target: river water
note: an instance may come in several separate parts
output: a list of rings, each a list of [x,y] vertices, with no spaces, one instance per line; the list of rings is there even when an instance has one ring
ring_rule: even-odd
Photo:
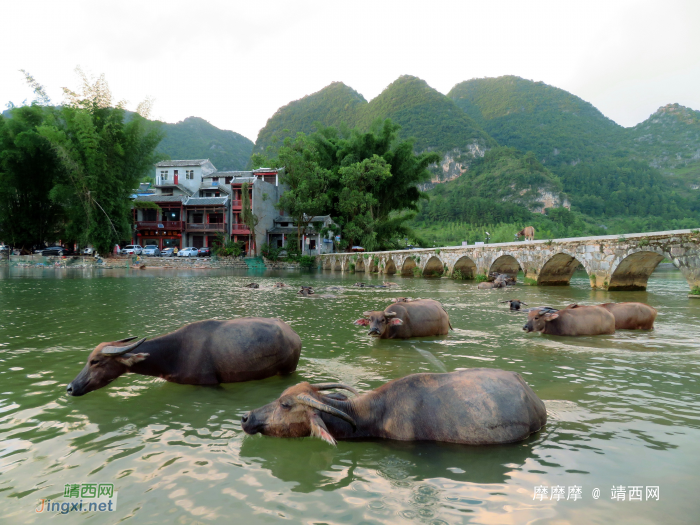
[[[226,271],[1,269],[0,277],[0,523],[78,522],[160,524],[235,523],[450,523],[687,523],[700,521],[700,300],[687,299],[687,284],[678,271],[655,272],[646,292],[592,292],[585,274],[576,274],[570,287],[525,287],[481,292],[472,281],[391,277],[400,286],[388,289],[359,289],[351,285],[359,279],[379,283],[381,277],[334,273],[251,273]],[[339,442],[336,449],[318,439],[281,439],[244,435],[240,415],[277,398],[284,388],[302,381],[341,381],[365,391],[410,373],[450,371],[467,367],[495,367],[519,372],[547,405],[549,420],[545,428],[525,441],[514,445],[480,447],[384,441]],[[214,387],[183,386],[131,373],[107,387],[75,399],[63,393],[97,343],[132,336],[154,336],[201,319],[229,319],[248,315],[282,318],[299,333],[304,344],[298,370],[292,376]],[[611,336],[564,338],[523,333],[525,314],[513,313],[497,301],[513,297],[534,305],[562,306],[637,299],[660,310],[654,332],[621,331]],[[351,323],[365,310],[383,308],[396,295],[439,299],[448,310],[454,330],[448,336],[401,341],[376,341]],[[64,501],[64,484],[110,483],[118,493],[117,510],[111,513],[35,513],[41,499]],[[298,288],[271,290],[272,283],[280,280],[292,285],[338,286],[337,298],[304,299],[295,295]],[[624,487],[625,501],[612,500],[612,487]],[[629,487],[641,487],[641,502],[630,498]],[[646,488],[659,486],[658,498],[647,499]],[[547,497],[533,499],[536,487],[547,487]],[[581,487],[580,498],[568,497],[569,487]],[[555,485],[565,492],[560,501],[550,493]],[[258,291],[242,287],[252,281],[262,284]]]

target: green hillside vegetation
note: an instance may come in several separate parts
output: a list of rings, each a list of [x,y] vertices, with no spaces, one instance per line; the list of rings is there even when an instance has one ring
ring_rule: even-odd
[[[483,129],[455,105],[451,100],[428,85],[424,80],[411,76],[401,76],[368,104],[362,108],[356,121],[356,126],[361,129],[368,129],[374,121],[388,119],[401,126],[400,139],[415,138],[414,148],[418,151],[433,150],[442,153],[446,153],[456,148],[464,149],[467,144],[477,143],[486,148],[498,145]]]
[[[274,152],[266,150],[270,145],[275,152],[281,146],[284,138],[295,135],[299,132],[309,134],[317,130],[317,122],[323,127],[331,126],[338,127],[345,125],[352,127],[357,119],[357,109],[367,103],[363,96],[341,82],[334,82],[319,91],[279,108],[260,131],[254,149],[254,153],[261,153],[270,154]]]
[[[171,159],[209,159],[218,170],[225,171],[245,170],[253,148],[253,142],[241,135],[232,131],[219,129],[203,119],[195,117],[189,117],[184,120],[175,124],[161,123],[161,129],[165,135],[156,152]]]
[[[457,179],[437,186],[429,192],[431,199],[423,204],[419,220],[430,221],[459,221],[477,224],[505,222],[524,220],[531,215],[530,210],[540,208],[541,192],[547,192],[557,195],[561,194],[563,186],[559,180],[530,153],[524,154],[512,148],[496,147],[487,152],[483,158],[477,159],[466,173]]]
[[[273,156],[285,137],[294,136],[299,132],[310,133],[321,127],[354,128],[368,132],[375,123],[388,119],[401,126],[399,140],[415,139],[414,148],[416,152],[433,151],[444,154],[456,148],[465,151],[470,144],[477,143],[481,149],[497,146],[496,142],[448,98],[432,88],[423,80],[410,76],[402,76],[385,89],[381,94],[368,103],[360,94],[341,83],[333,83],[320,91],[280,108],[259,133],[254,152]]]
[[[606,117],[591,104],[561,89],[539,82],[530,81],[514,76],[504,76],[496,78],[473,79],[456,85],[448,94],[451,99],[491,135],[499,144],[514,147],[522,151],[533,151],[539,160],[554,169],[559,165],[597,159],[617,149],[617,145],[625,129]]]
[[[625,145],[633,157],[647,162],[651,165],[660,169],[664,175],[670,176],[672,180],[677,180],[684,186],[700,183],[700,111],[696,111],[678,104],[670,104],[660,108],[646,120],[626,131],[627,136]]]

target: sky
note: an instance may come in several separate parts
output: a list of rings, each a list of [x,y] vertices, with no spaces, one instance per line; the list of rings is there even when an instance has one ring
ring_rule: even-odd
[[[0,106],[34,98],[19,70],[24,68],[45,86],[54,103],[62,102],[62,87],[78,88],[77,66],[96,76],[104,74],[116,100],[126,100],[129,110],[146,98],[154,99],[152,117],[174,123],[191,116],[201,117],[222,129],[234,130],[254,141],[259,131],[278,108],[336,81],[344,82],[370,101],[401,75],[415,75],[445,95],[455,84],[473,78],[515,75],[559,87],[593,104],[606,116],[627,128],[641,122],[661,106],[674,102],[700,111],[700,1],[565,0],[351,1],[179,0],[99,0],[1,0],[0,7],[2,53],[0,57]]]

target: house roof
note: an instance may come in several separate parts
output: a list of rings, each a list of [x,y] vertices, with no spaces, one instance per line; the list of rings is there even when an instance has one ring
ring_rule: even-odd
[[[143,202],[152,202],[156,203],[161,202],[184,202],[188,197],[185,195],[180,195],[176,196],[170,195],[156,194],[154,195],[138,195],[135,200]]]
[[[202,176],[204,178],[221,177],[252,177],[252,173],[249,171],[216,171]]]
[[[272,234],[289,234],[298,232],[296,227],[275,227],[268,230],[267,229],[267,233]]]
[[[181,167],[196,166],[200,166],[208,162],[210,159],[197,159],[193,160],[168,160],[159,162],[154,165],[157,167]]]
[[[228,200],[228,197],[189,197],[185,203],[186,206],[219,205],[225,205]]]
[[[193,192],[184,186],[180,184],[168,183],[164,183],[160,184],[155,185],[157,188],[166,187],[166,188],[171,187],[177,188],[185,194],[185,195],[190,196],[194,193]]]

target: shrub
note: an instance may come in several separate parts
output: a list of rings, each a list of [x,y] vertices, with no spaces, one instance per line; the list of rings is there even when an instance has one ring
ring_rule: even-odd
[[[649,245],[650,243],[650,242],[646,237],[638,242],[638,247],[645,247]]]
[[[420,277],[422,276],[422,272],[420,268],[416,266],[412,269],[414,277]]]
[[[524,279],[524,283],[527,285],[531,285],[532,286],[537,285],[537,280],[529,277],[525,277]]]
[[[230,256],[237,257],[241,256],[245,249],[245,245],[244,241],[235,242],[222,234],[219,234],[212,248],[213,255],[224,257]]]
[[[700,295],[700,286],[696,286],[692,288],[690,292],[690,295]]]
[[[476,282],[479,283],[488,281],[488,279],[487,275],[483,274],[477,274],[476,277]]]
[[[272,261],[277,261],[280,253],[282,249],[270,246],[268,242],[261,244],[260,250],[262,255],[268,259]]]
[[[300,267],[303,268],[314,268],[316,263],[315,261],[315,257],[306,255],[304,255],[299,258]]]
[[[348,268],[349,268],[350,273],[351,272],[355,272],[355,265],[354,263],[350,263]]]

